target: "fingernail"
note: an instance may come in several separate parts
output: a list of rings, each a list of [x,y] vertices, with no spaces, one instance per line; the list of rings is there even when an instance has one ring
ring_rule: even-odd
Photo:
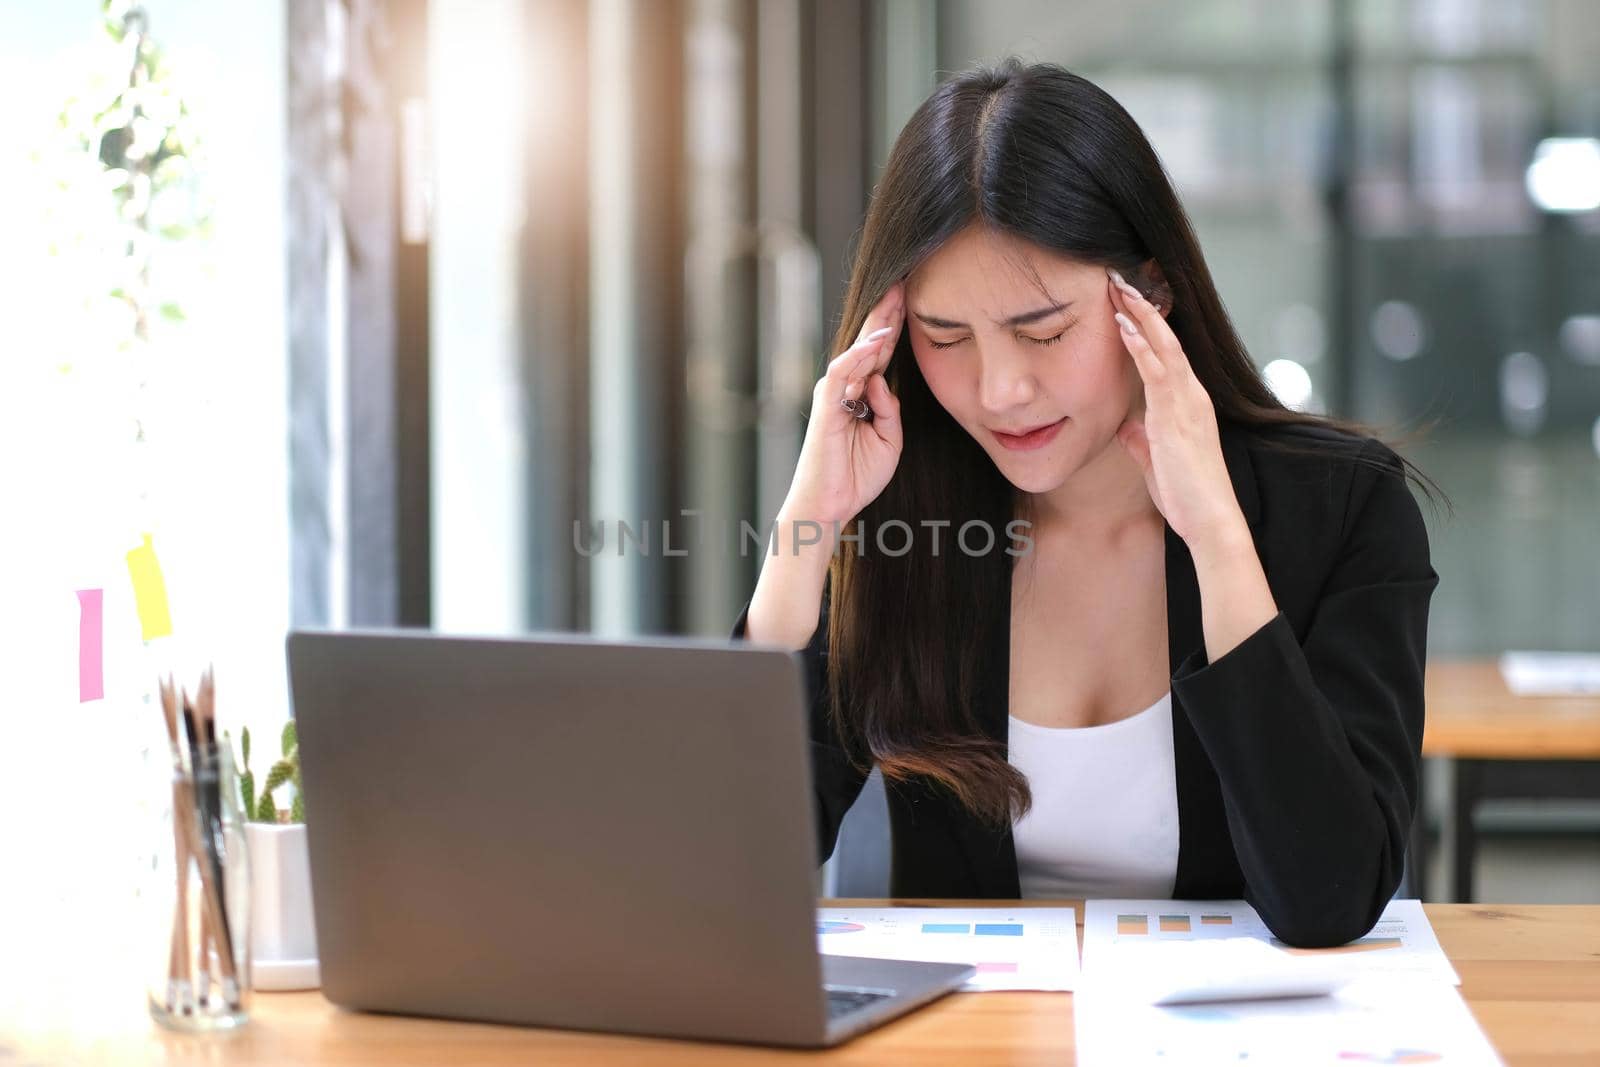
[[[867,335],[867,340],[875,340],[888,334],[895,328],[891,325],[878,329]]]
[[[1130,335],[1137,334],[1137,329],[1131,320],[1123,313],[1119,311],[1114,314],[1121,329],[1126,333]]]
[[[1124,293],[1135,299],[1143,299],[1142,295],[1137,289],[1127,282],[1119,272],[1113,269],[1108,272],[1113,280]]]

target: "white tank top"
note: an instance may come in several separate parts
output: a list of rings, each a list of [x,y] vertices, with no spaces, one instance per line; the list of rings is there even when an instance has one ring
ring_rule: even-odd
[[[1009,717],[1009,762],[1028,777],[1032,793],[1031,809],[1012,826],[1022,898],[1170,898],[1174,887],[1179,839],[1170,691],[1148,709],[1114,723],[1080,728],[1045,727]]]

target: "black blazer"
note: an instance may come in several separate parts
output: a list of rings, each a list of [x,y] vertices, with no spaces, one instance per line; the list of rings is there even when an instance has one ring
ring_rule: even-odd
[[[1432,566],[1425,524],[1392,452],[1376,440],[1318,428],[1259,430],[1224,422],[1219,428],[1224,459],[1280,613],[1213,664],[1205,655],[1199,587],[1187,545],[1166,527],[1166,575],[1175,765],[1181,837],[1173,896],[1182,899],[1243,898],[1255,906],[1272,932],[1293,945],[1341,944],[1370,930],[1398,885],[1419,790],[1427,616],[1438,577]],[[1012,836],[979,823],[946,791],[916,782],[890,783],[887,792],[892,835],[891,892],[895,897],[1018,898],[1020,891]],[[811,756],[821,861],[832,854],[841,820],[861,789],[867,771],[849,758],[827,716],[827,590],[818,627],[803,655],[810,708]],[[1008,736],[1009,629],[987,638],[979,717],[984,732],[1003,744]],[[1276,451],[1269,437],[1315,447],[1314,456]],[[1351,461],[1359,452],[1386,461],[1386,471]],[[744,639],[748,602],[732,630]]]

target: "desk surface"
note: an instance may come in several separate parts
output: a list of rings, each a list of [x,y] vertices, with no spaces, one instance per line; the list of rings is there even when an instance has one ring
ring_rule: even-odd
[[[378,1016],[341,1011],[315,993],[256,994],[253,1020],[243,1031],[217,1039],[180,1037],[159,1031],[144,1014],[136,986],[97,986],[89,1005],[75,1004],[71,1034],[43,1032],[0,1038],[0,1063],[60,1062],[351,1065],[468,1065],[604,1063],[689,1065],[810,1060],[865,1064],[1067,1064],[1073,1062],[1074,1036],[1070,993],[959,993],[831,1051],[806,1053],[694,1042]],[[1600,906],[1427,905],[1439,939],[1463,978],[1462,990],[1478,1020],[1509,1065],[1600,1064]],[[931,903],[929,901],[844,901],[850,905]],[[993,901],[950,901],[939,903],[985,905]],[[17,1059],[7,1060],[5,1043]]]
[[[1526,697],[1513,695],[1506,686],[1496,659],[1431,660],[1425,669],[1426,709],[1423,749],[1424,755],[1488,759],[1600,759],[1600,696]]]

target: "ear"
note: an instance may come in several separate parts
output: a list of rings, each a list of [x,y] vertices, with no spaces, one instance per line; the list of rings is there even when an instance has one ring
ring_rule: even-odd
[[[1172,291],[1159,264],[1153,257],[1144,261],[1139,268],[1139,286],[1151,302],[1155,304],[1164,318],[1169,315],[1173,305]]]

